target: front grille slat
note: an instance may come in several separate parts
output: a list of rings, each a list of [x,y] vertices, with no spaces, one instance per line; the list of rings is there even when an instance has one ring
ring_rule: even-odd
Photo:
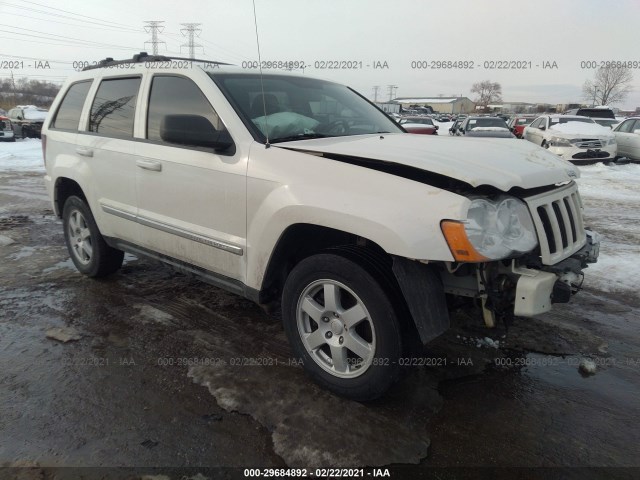
[[[558,220],[556,213],[553,208],[552,204],[548,204],[543,207],[546,210],[547,214],[551,220],[551,227],[553,231],[555,243],[555,252],[563,251],[562,236]]]
[[[570,226],[571,239],[570,240],[573,245],[577,240],[577,235],[575,223],[574,219],[576,214],[569,201],[567,196],[565,197],[562,202],[564,206],[564,211],[569,220]]]
[[[538,236],[542,261],[546,265],[552,265],[568,257],[583,247],[586,241],[586,237],[582,215],[582,206],[576,184],[572,183],[553,192],[545,193],[525,199],[534,218],[534,222]]]

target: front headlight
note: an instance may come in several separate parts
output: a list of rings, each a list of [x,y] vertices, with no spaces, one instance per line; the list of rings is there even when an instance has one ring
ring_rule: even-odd
[[[552,136],[549,142],[550,145],[552,146],[565,147],[572,146],[571,142],[564,138],[555,136]]]
[[[615,137],[612,137],[611,139],[610,137],[606,143],[606,145],[615,145],[617,143]]]
[[[533,220],[525,203],[516,198],[503,195],[494,200],[479,198],[472,200],[467,215],[467,219],[464,223],[445,221],[441,226],[456,261],[474,262],[504,259],[515,254],[525,253],[534,249],[538,243]]]

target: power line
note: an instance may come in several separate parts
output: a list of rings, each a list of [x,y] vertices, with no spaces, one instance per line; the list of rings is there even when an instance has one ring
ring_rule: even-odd
[[[98,42],[94,42],[89,40],[84,40],[76,38],[48,33],[30,29],[20,28],[21,31],[31,32],[38,33],[46,35],[50,37],[55,37],[63,39],[68,41],[81,42],[85,44],[85,46],[92,46],[88,44],[101,45],[116,48],[120,48],[127,49],[134,48],[129,46],[122,46]],[[0,30],[0,31],[16,35],[27,36],[38,38],[43,38],[51,40],[56,40],[50,38],[18,32],[4,30]],[[0,26],[11,28],[18,28],[13,26],[4,24],[0,24]]]
[[[43,21],[76,27],[85,28],[90,28],[96,30],[114,31],[123,33],[127,31],[139,33],[143,30],[122,29],[121,27],[111,27],[103,28],[97,27],[90,25],[83,25],[64,22],[57,20],[53,20],[49,18],[41,18],[17,13],[3,12],[8,15],[19,16],[39,21]],[[81,19],[77,21],[83,22]],[[75,18],[71,20],[76,21]]]
[[[114,22],[95,17],[88,16],[57,8],[31,1],[32,0],[20,0],[24,3],[28,3],[36,5],[53,10],[59,11],[67,13],[81,17],[97,20],[103,23],[111,23],[115,25],[118,25],[138,31],[134,26],[128,25],[123,24],[118,22]]]
[[[194,43],[194,37],[197,36],[199,37],[202,30],[198,27],[202,24],[198,23],[181,23],[185,27],[181,31],[182,35],[188,37],[188,43],[180,46],[182,52],[182,47],[188,47],[189,51],[189,58],[195,58],[195,48],[204,48],[199,44]]]
[[[107,24],[100,22],[95,22],[88,20],[83,20],[68,16],[42,10],[32,8],[27,11],[30,13],[41,13],[50,16],[62,18],[69,19],[76,21],[81,21],[84,23],[92,24],[102,26],[106,26],[123,29],[122,30],[138,31],[140,30],[129,29],[129,27],[118,27],[113,25]],[[9,7],[16,8],[20,10],[20,11],[24,11],[24,6],[20,5],[5,3],[4,6]]]
[[[148,25],[144,27],[144,28],[147,33],[151,32],[151,40],[145,42],[145,46],[147,43],[151,43],[153,55],[158,55],[158,44],[161,43],[165,44],[166,49],[166,42],[158,39],[158,33],[164,30],[163,21],[144,21]]]

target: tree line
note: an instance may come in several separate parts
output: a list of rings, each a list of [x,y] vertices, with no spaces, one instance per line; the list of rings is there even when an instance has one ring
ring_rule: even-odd
[[[632,90],[633,75],[631,69],[612,66],[605,66],[596,70],[593,80],[586,80],[583,86],[583,98],[588,104],[600,105],[617,104],[623,102]],[[484,80],[473,84],[470,91],[475,95],[474,101],[478,105],[486,108],[487,105],[501,103],[502,101],[502,88],[499,83],[488,80]]]
[[[17,105],[34,105],[45,108],[49,108],[60,88],[60,85],[48,81],[38,80],[31,80],[25,77],[13,80],[11,77],[0,79],[0,108],[7,111]]]

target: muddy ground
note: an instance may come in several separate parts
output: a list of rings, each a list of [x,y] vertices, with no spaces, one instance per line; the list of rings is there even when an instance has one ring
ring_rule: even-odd
[[[162,265],[128,256],[122,271],[105,280],[89,280],[75,271],[64,246],[60,221],[52,215],[39,172],[2,172],[0,180],[0,466],[32,466],[34,478],[46,478],[50,466],[214,467],[415,466],[413,472],[439,467],[636,467],[640,465],[638,424],[640,419],[640,300],[635,292],[606,293],[587,286],[571,305],[558,305],[553,312],[537,319],[517,321],[507,329],[485,330],[475,313],[455,312],[454,328],[427,348],[427,365],[411,367],[406,378],[383,399],[366,405],[333,397],[307,380],[299,366],[292,363],[280,322],[246,300],[173,272]],[[595,375],[581,375],[577,365],[589,358],[598,365]],[[639,470],[606,471],[608,476],[635,477]],[[580,471],[580,478],[601,478],[602,471]],[[15,469],[0,472],[16,476]]]

